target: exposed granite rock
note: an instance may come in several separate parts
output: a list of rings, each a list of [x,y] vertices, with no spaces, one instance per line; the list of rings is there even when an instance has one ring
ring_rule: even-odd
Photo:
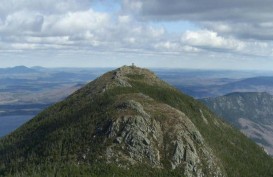
[[[107,130],[102,131],[107,135],[108,139],[114,142],[112,145],[107,148],[107,153],[105,154],[108,162],[116,163],[126,168],[139,163],[146,163],[156,168],[165,168],[168,166],[174,169],[179,168],[183,169],[183,173],[188,177],[204,177],[204,166],[208,166],[210,173],[206,172],[206,174],[217,177],[225,176],[220,163],[219,165],[217,159],[205,142],[199,131],[185,114],[165,104],[158,104],[146,96],[146,102],[139,102],[138,100],[143,100],[144,95],[135,94],[135,99],[126,100],[126,96],[122,98],[113,106],[120,112],[107,127]],[[167,118],[156,118],[155,113],[159,111]]]

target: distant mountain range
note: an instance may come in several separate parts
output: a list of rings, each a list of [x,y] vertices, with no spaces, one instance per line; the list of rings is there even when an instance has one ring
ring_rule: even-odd
[[[212,97],[221,96],[229,93],[236,92],[267,92],[273,94],[273,76],[258,76],[260,77],[256,77],[241,79],[232,79],[228,78],[204,80],[204,81],[200,80],[200,83],[189,84],[187,85],[174,83],[175,86],[184,92],[196,98],[201,98]],[[207,84],[210,83],[212,84]]]
[[[0,74],[20,74],[25,73],[23,74],[30,73],[35,73],[39,72],[39,71],[33,68],[29,68],[25,66],[15,66],[17,67],[5,68],[0,68]]]
[[[249,78],[238,81],[223,85],[218,88],[221,93],[231,93],[231,91],[236,92],[240,92],[244,91],[245,92],[254,91],[259,92],[264,91],[268,91],[271,93],[273,93],[273,77],[266,76],[268,77],[262,76],[264,77],[259,77]]]
[[[231,93],[224,96],[213,98],[202,99],[201,101],[205,103],[211,110],[215,112],[221,117],[238,128],[249,137],[261,145],[267,150],[269,154],[273,156],[273,96],[269,94],[264,92],[260,93],[254,92],[249,92],[243,93],[237,92],[235,93]],[[253,86],[255,82],[258,85],[262,84],[271,86],[273,83],[268,83],[272,78],[263,78],[261,81],[260,77],[258,80],[254,79],[248,79],[245,83],[251,82]]]

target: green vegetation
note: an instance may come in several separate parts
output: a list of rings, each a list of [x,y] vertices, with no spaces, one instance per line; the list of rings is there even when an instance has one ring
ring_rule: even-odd
[[[62,177],[73,177],[77,176],[82,177],[111,177],[115,176],[120,177],[152,177],[150,176],[157,177],[175,177],[179,176],[183,177],[179,171],[175,170],[166,170],[150,168],[146,166],[142,166],[132,167],[128,170],[113,165],[97,164],[93,164],[92,166],[85,164],[76,165],[71,163],[66,163],[61,165],[56,163],[52,164],[49,164],[41,166],[30,166],[25,168],[23,172],[17,172],[10,174],[4,176],[11,177],[21,177],[25,176],[30,177],[45,177],[49,176],[49,177],[53,176]]]
[[[165,84],[159,84],[151,85],[143,80],[141,76],[129,76],[132,87],[117,87],[107,90],[103,93],[94,95],[90,95],[90,84],[63,101],[49,108],[44,111],[10,135],[0,140],[0,176],[25,176],[32,177],[56,176],[60,177],[79,176],[105,177],[120,176],[118,177],[129,176],[145,177],[156,176],[160,177],[167,176],[181,176],[179,169],[174,170],[166,169],[157,169],[145,166],[136,166],[126,169],[109,164],[105,165],[105,159],[101,158],[106,148],[113,140],[104,138],[105,131],[111,122],[111,117],[117,113],[111,106],[120,94],[141,93],[145,94],[160,102],[165,103],[178,109],[185,113],[198,128],[207,143],[212,149],[222,163],[229,177],[273,177],[273,160],[263,152],[261,148],[251,141],[246,138],[245,136],[217,118],[202,104],[190,97],[181,93],[175,89],[170,87]],[[208,121],[208,124],[203,121],[201,111]]]

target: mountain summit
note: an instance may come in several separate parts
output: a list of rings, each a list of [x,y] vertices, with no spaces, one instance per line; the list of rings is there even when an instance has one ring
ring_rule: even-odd
[[[132,66],[124,66],[101,76],[73,94],[63,101],[47,109],[11,134],[0,140],[0,176],[110,176],[139,176],[174,176],[201,177],[205,176],[226,177],[250,176],[255,177],[269,177],[273,175],[273,161],[262,149],[239,132],[218,118],[202,104],[190,97],[183,94],[160,79],[149,70]]]

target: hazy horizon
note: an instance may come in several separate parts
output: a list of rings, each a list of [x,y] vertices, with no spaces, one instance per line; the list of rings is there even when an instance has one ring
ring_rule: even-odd
[[[197,71],[232,71],[237,72],[235,71],[241,72],[239,71],[245,72],[252,72],[250,71],[259,72],[272,72],[273,74],[273,69],[271,70],[252,69],[243,69],[245,68],[239,69],[230,69],[212,68],[191,68],[173,67],[144,67],[136,65],[134,66],[144,68],[150,69],[161,70],[172,70]],[[113,67],[107,66],[95,66],[91,67],[85,66],[87,67],[81,66],[54,66],[50,67],[44,66],[40,66],[38,65],[34,66],[20,65],[16,65],[4,67],[0,67],[0,69],[9,69],[19,67],[36,68],[55,69],[115,69],[124,66],[130,66],[133,64],[124,64],[126,65],[115,66],[117,67],[111,66]]]
[[[249,69],[222,69],[216,68],[212,69],[208,68],[190,68],[168,67],[144,67],[136,65],[135,66],[148,69],[156,73],[164,72],[168,72],[169,75],[180,73],[188,73],[195,74],[197,78],[198,77],[202,77],[203,74],[207,75],[208,74],[213,75],[214,72],[215,76],[220,78],[219,75],[220,74],[222,78],[229,77],[239,78],[256,77],[272,77],[273,75],[273,70],[269,70]],[[10,69],[15,69],[19,67],[25,67],[29,69],[33,69],[37,71],[41,71],[43,72],[45,71],[60,72],[64,71],[65,72],[92,71],[97,71],[102,74],[105,72],[111,71],[124,66],[130,66],[133,64],[129,64],[127,65],[123,65],[115,67],[64,67],[66,66],[60,67],[52,67],[36,66],[32,66],[18,65],[7,67],[0,67],[0,69],[3,72]],[[16,72],[16,70],[13,71]]]

